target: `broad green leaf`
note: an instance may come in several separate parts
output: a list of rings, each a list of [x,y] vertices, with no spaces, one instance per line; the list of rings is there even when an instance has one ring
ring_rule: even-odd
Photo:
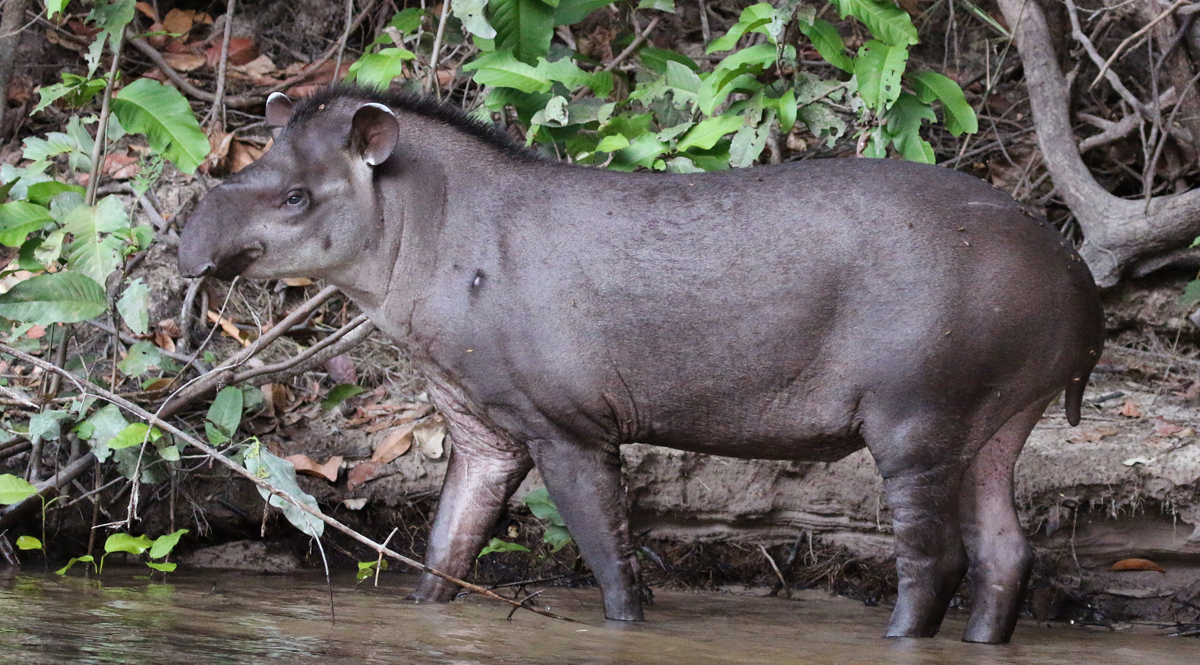
[[[76,426],[75,431],[81,438],[89,441],[94,455],[102,462],[107,461],[112,452],[107,444],[130,424],[125,419],[117,406],[110,404],[99,409],[89,418]]]
[[[964,133],[976,133],[978,129],[978,120],[973,108],[968,104],[961,88],[951,79],[934,71],[924,71],[911,79],[914,91],[921,102],[928,104],[935,99],[941,102],[946,126],[953,136],[959,136]]]
[[[536,69],[545,80],[562,82],[566,87],[573,90],[583,86],[591,88],[598,97],[606,97],[611,91],[613,84],[613,78],[611,72],[600,71],[593,73],[586,72],[581,69],[569,58],[562,58],[551,63],[544,58],[538,58]]]
[[[363,393],[365,389],[360,386],[352,384],[339,384],[330,390],[326,397],[321,403],[321,408],[325,410],[330,410],[349,398],[357,395]]]
[[[53,19],[56,14],[61,14],[70,0],[48,0],[45,2],[46,8],[46,12],[47,18]]]
[[[95,240],[77,239],[66,248],[67,264],[69,268],[90,278],[100,284],[106,283],[109,276],[120,267],[124,244],[117,236],[109,235]]]
[[[775,110],[768,110],[760,123],[756,126],[746,125],[737,130],[730,147],[730,166],[737,168],[745,168],[753,165],[765,148],[775,116]]]
[[[751,6],[743,10],[737,23],[726,34],[712,42],[706,49],[706,54],[733,49],[741,37],[748,32],[761,32],[765,34],[769,34],[766,28],[771,22],[775,15],[775,9],[768,3],[763,2]]]
[[[923,120],[936,121],[936,117],[931,107],[909,93],[902,93],[885,117],[887,134],[892,140],[896,148],[906,160],[931,164],[935,162],[935,156],[931,145],[920,136],[920,132]]]
[[[12,247],[20,247],[26,240],[29,234],[54,221],[46,207],[25,201],[15,201],[7,203],[0,204],[0,244]]]
[[[155,540],[149,554],[150,558],[162,558],[169,554],[174,548],[184,534],[188,533],[189,529],[180,529],[172,533],[161,536]]]
[[[676,62],[685,66],[694,72],[699,70],[699,66],[689,57],[679,52],[647,46],[639,50],[637,54],[643,65],[660,74],[667,73],[667,62]]]
[[[85,194],[86,188],[57,181],[52,180],[45,182],[30,185],[27,190],[27,196],[30,201],[39,205],[46,206],[50,205],[51,200],[60,193],[68,191],[76,192],[81,196]]]
[[[87,21],[102,31],[94,37],[93,42],[88,51],[87,59],[89,66],[88,78],[92,77],[99,63],[99,58],[103,45],[107,42],[111,51],[116,51],[118,47],[121,33],[127,24],[133,20],[135,11],[135,0],[108,0],[95,3],[87,17]]]
[[[55,440],[61,437],[61,422],[70,416],[70,412],[64,410],[48,409],[30,416],[28,434],[29,439],[34,443],[44,440]]]
[[[451,12],[462,22],[463,28],[472,34],[485,39],[492,39],[497,35],[496,31],[487,21],[484,14],[484,9],[487,5],[487,0],[451,0]]]
[[[146,562],[147,566],[157,571],[166,573],[175,571],[177,567],[177,564],[173,562]]]
[[[402,75],[404,62],[412,60],[416,57],[414,53],[406,49],[398,47],[383,48],[377,53],[365,55],[353,64],[347,72],[347,80],[356,82],[360,85],[382,89],[387,89],[391,82]]]
[[[666,80],[667,84],[677,96],[682,91],[693,95],[698,94],[703,82],[694,70],[682,63],[673,60],[666,63]]]
[[[20,177],[16,177],[8,182],[0,184],[0,203],[3,203],[8,197],[10,192],[16,184],[20,181]]]
[[[141,278],[135,278],[127,287],[117,302],[116,307],[122,318],[134,333],[140,335],[146,334],[148,330],[148,311],[150,291]]]
[[[39,550],[43,549],[43,545],[39,539],[32,536],[24,535],[17,538],[16,545],[21,550]]]
[[[495,45],[497,51],[509,49],[516,60],[532,65],[537,58],[547,54],[553,34],[555,9],[538,0],[489,0],[488,4],[491,25],[496,30]]]
[[[662,11],[674,14],[676,9],[674,0],[640,0],[637,9],[649,9]]]
[[[312,496],[302,491],[297,483],[294,465],[270,453],[255,439],[246,450],[244,460],[246,468],[257,477],[264,480],[275,488],[285,492],[306,506],[319,513],[319,506]],[[290,502],[260,487],[258,491],[269,504],[280,508],[289,521],[304,533],[312,537],[319,537],[323,534],[324,522],[301,510]]]
[[[601,152],[612,152],[629,147],[630,141],[624,136],[620,134],[607,136],[600,140],[595,150]]]
[[[132,423],[125,428],[108,442],[108,447],[113,450],[120,450],[141,445],[148,440],[152,441],[160,438],[163,434],[158,430],[150,427],[144,423]]]
[[[668,148],[667,144],[657,139],[654,134],[647,133],[632,139],[629,146],[619,151],[620,160],[627,164],[650,168],[656,158],[666,152]]]
[[[876,39],[890,45],[905,47],[905,46],[918,43],[918,33],[908,13],[898,7],[889,0],[831,0],[842,18],[851,15],[859,19],[870,31]]]
[[[66,566],[56,571],[56,574],[61,576],[66,574],[72,566],[78,563],[94,563],[94,558],[90,555],[85,555],[81,557],[72,557]]]
[[[123,552],[136,555],[140,555],[152,546],[152,542],[147,536],[143,535],[135,537],[124,533],[116,533],[109,536],[105,542],[104,549],[106,553]]]
[[[571,535],[566,527],[562,525],[553,524],[546,527],[543,536],[543,540],[550,545],[552,552],[558,552],[564,546],[572,541]]]
[[[68,105],[77,108],[86,104],[106,87],[106,77],[90,79],[75,74],[63,72],[62,76],[63,82],[39,88],[39,101],[30,114],[37,113],[56,101],[65,98]]]
[[[612,0],[560,0],[554,12],[554,25],[571,25],[581,21],[596,10],[611,4]]]
[[[106,196],[94,206],[80,205],[74,208],[65,220],[63,230],[78,237],[91,241],[97,239],[101,234],[129,228],[129,217],[120,200],[115,196]]]
[[[891,106],[901,93],[901,80],[908,57],[907,46],[892,46],[876,40],[869,40],[859,49],[859,56],[855,62],[855,72],[860,96],[869,109],[881,115]]]
[[[476,71],[472,79],[481,85],[512,88],[527,93],[541,93],[551,89],[551,81],[533,66],[517,60],[509,50],[499,50],[487,54],[461,67],[465,71]]]
[[[522,545],[505,541],[498,538],[492,538],[479,554],[477,558],[481,558],[486,555],[496,552],[529,552],[530,550]]]
[[[676,149],[682,152],[694,147],[704,150],[710,149],[724,136],[739,129],[745,122],[741,116],[717,116],[703,121],[691,129],[677,145]]]
[[[106,311],[106,303],[103,289],[91,278],[72,272],[39,275],[19,283],[6,293],[0,295],[0,316],[25,323],[44,325],[55,323],[72,323],[94,318]]]
[[[111,101],[112,109],[126,130],[146,134],[152,149],[165,157],[186,173],[192,174],[209,153],[209,143],[207,137],[201,129],[186,99],[175,89],[148,78],[140,78],[119,91]]]
[[[831,23],[822,19],[815,19],[810,26],[802,20],[797,22],[797,28],[811,41],[818,52],[827,62],[849,73],[853,73],[854,67],[853,61],[845,52],[845,44],[837,30]]]
[[[719,63],[704,81],[698,94],[698,105],[704,114],[711,115],[730,93],[739,89],[760,89],[762,86],[752,74],[758,74],[766,67],[775,62],[777,53],[775,47],[769,44],[760,44],[739,51],[727,57]]]
[[[35,162],[43,162],[62,154],[66,154],[81,148],[77,140],[73,137],[67,134],[59,132],[46,133],[45,138],[33,137],[26,138],[23,142],[24,147],[23,158]]]
[[[1187,282],[1183,293],[1178,300],[1179,304],[1184,307],[1190,307],[1200,302],[1200,279]]]
[[[128,377],[138,377],[153,368],[161,368],[163,364],[163,357],[157,346],[147,341],[138,341],[131,346],[125,356],[118,364],[118,368]]]
[[[381,560],[379,561],[370,561],[358,562],[358,570],[356,574],[356,580],[360,582],[373,575],[377,566],[382,570],[387,570],[387,560]]]
[[[233,437],[241,421],[243,410],[243,392],[238,388],[231,385],[220,390],[207,413],[206,420],[213,425],[226,437]],[[215,446],[219,442],[213,442]]]
[[[553,501],[549,495],[548,491],[543,487],[529,492],[526,496],[523,501],[537,519],[547,520],[553,524],[561,525],[565,524]]]
[[[798,112],[799,118],[813,135],[819,138],[825,139],[827,147],[832,147],[838,138],[845,134],[847,128],[845,122],[826,105],[821,103],[812,103],[799,108]]]
[[[0,505],[9,505],[18,503],[37,493],[36,487],[19,477],[9,474],[0,474]]]
[[[788,88],[780,98],[776,99],[768,99],[768,103],[772,105],[778,114],[780,125],[780,131],[785,134],[793,128],[797,118],[798,106],[793,88]]]

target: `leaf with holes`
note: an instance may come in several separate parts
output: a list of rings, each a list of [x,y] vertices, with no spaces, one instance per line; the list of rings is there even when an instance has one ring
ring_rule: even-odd
[[[257,477],[264,480],[276,489],[285,492],[315,512],[320,512],[316,500],[300,488],[296,480],[295,467],[289,462],[274,455],[265,449],[258,440],[253,440],[244,455],[244,462],[247,469]],[[265,489],[258,487],[259,494],[272,506],[279,507],[290,522],[307,535],[319,538],[323,533],[324,523],[315,517],[300,509],[296,505]]]
[[[887,136],[891,138],[896,148],[906,160],[932,164],[936,160],[932,146],[919,135],[924,120],[936,121],[936,117],[931,107],[909,93],[902,93],[885,115]]]
[[[859,49],[859,56],[855,62],[855,69],[860,95],[867,107],[876,113],[881,115],[890,108],[901,93],[901,78],[904,72],[909,54],[906,46],[892,46],[876,40],[869,40]]]
[[[936,99],[941,102],[946,126],[953,136],[959,136],[964,133],[976,133],[978,129],[978,119],[973,109],[967,102],[960,86],[951,79],[937,72],[925,71],[912,78],[912,86],[921,102],[928,104]]]
[[[489,24],[484,15],[484,9],[487,5],[487,0],[451,0],[451,11],[462,23],[464,29],[471,34],[484,39],[492,39],[497,35],[496,30]]]

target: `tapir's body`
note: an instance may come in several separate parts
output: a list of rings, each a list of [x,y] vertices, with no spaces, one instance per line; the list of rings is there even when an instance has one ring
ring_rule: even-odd
[[[970,560],[974,605],[966,638],[996,643],[1011,635],[1031,558],[1012,505],[1012,467],[1026,437],[1049,401],[1066,388],[1068,417],[1077,422],[1082,390],[1103,346],[1102,318],[1092,277],[1072,248],[1050,226],[983,182],[947,169],[883,160],[826,160],[697,175],[625,174],[545,162],[519,153],[463,118],[421,102],[342,89],[305,102],[266,157],[209,195],[187,226],[180,253],[184,273],[324,277],[350,294],[383,331],[409,348],[452,432],[455,445],[426,563],[451,575],[465,575],[508,497],[534,461],[604,593],[609,618],[641,619],[616,446],[636,441],[714,454],[751,458],[834,460],[866,445],[879,464],[895,517],[900,593],[889,635],[932,635]],[[446,600],[453,589],[429,575],[417,590],[418,599]],[[275,99],[267,113],[286,118],[290,107]]]

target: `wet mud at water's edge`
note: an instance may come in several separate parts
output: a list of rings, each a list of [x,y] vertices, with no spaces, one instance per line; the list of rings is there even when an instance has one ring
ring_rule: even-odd
[[[719,594],[659,591],[644,624],[604,622],[598,590],[551,588],[538,596],[539,604],[578,621],[570,624],[523,612],[506,621],[509,607],[477,597],[447,605],[417,606],[403,599],[416,578],[389,573],[377,589],[342,575],[334,580],[335,623],[330,620],[330,598],[323,578],[313,575],[264,576],[212,571],[175,573],[162,585],[131,569],[109,569],[103,587],[85,578],[23,573],[0,579],[0,662],[41,663],[214,663],[327,662],[334,658],[357,663],[563,663],[635,665],[641,663],[736,663],[1059,664],[1152,663],[1159,665],[1200,663],[1200,639],[1171,637],[1143,626],[1110,633],[1064,624],[1041,625],[1022,620],[1012,644],[997,647],[959,643],[966,615],[952,611],[939,637],[929,640],[881,640],[889,610],[809,591],[799,600]]]

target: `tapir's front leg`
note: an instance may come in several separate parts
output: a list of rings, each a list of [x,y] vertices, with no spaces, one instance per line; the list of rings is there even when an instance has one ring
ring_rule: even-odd
[[[508,500],[533,465],[526,448],[494,433],[481,422],[468,415],[446,413],[453,444],[448,468],[431,533],[426,556],[426,564],[439,571],[461,579],[465,577]],[[413,597],[418,600],[440,602],[451,600],[456,590],[454,584],[427,573],[422,576]]]

